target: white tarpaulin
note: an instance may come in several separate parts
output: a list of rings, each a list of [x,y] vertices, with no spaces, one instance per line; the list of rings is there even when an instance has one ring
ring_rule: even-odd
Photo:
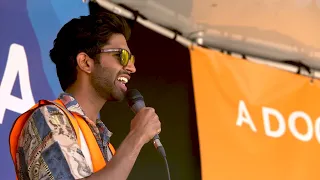
[[[130,8],[138,11],[151,21],[166,27],[177,30],[183,34],[187,39],[199,37],[203,37],[203,44],[212,47],[220,48],[272,60],[289,60],[300,61],[316,69],[320,69],[320,0],[270,0],[266,1],[256,0],[243,0],[239,1],[233,0],[111,0],[117,4],[124,4]]]

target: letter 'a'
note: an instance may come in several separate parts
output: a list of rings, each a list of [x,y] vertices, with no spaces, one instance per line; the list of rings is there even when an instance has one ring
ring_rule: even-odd
[[[3,77],[1,81],[0,88],[0,124],[3,124],[4,116],[6,109],[19,113],[23,113],[35,104],[31,88],[29,74],[27,57],[23,46],[16,44],[11,44],[9,51],[6,67],[5,68]],[[12,89],[18,76],[20,80],[21,99],[17,97],[11,95]]]

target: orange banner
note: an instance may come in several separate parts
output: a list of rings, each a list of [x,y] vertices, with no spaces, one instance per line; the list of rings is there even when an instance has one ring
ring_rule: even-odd
[[[190,48],[198,128],[201,157],[202,179],[207,180],[320,180],[320,83],[316,79],[312,84],[309,78],[274,68],[225,55],[208,49]]]

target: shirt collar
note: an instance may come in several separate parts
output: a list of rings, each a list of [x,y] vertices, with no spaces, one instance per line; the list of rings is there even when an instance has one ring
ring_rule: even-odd
[[[74,112],[78,113],[78,114],[87,118],[84,112],[81,108],[77,101],[76,100],[71,94],[65,93],[61,93],[58,98],[59,98],[68,110]]]
[[[82,116],[88,121],[91,121],[89,123],[93,122],[87,117],[77,101],[76,100],[71,94],[64,92],[59,95],[58,99],[60,99],[65,106],[69,111],[77,113]],[[107,129],[107,135],[110,136],[112,135],[112,132]],[[102,122],[99,118],[96,122],[100,121]]]

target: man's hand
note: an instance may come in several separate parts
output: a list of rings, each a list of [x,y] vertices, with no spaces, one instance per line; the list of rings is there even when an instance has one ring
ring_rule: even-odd
[[[161,131],[161,123],[160,123],[158,115],[156,113],[154,108],[149,107],[145,107],[141,109],[132,120],[131,123],[131,127],[130,132],[138,134],[141,138],[142,143],[148,143],[155,135],[160,133]]]
[[[161,131],[161,126],[158,115],[156,114],[154,109],[149,107],[144,107],[134,117],[131,122],[131,128],[129,133],[121,144],[117,151],[115,155],[111,160],[111,161],[107,163],[107,166],[100,171],[91,175],[91,176],[85,179],[92,180],[100,180],[104,179],[113,180],[126,180],[131,171],[133,166],[140,151],[143,145],[150,141],[153,137]]]

